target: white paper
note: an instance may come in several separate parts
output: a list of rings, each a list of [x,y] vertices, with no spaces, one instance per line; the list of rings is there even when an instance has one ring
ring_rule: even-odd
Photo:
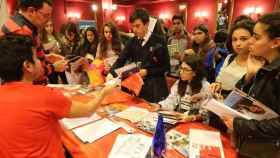
[[[190,129],[189,138],[190,139],[189,152],[190,158],[195,158],[200,157],[200,149],[201,151],[203,147],[204,148],[218,147],[220,151],[220,154],[221,158],[224,158],[224,155],[223,148],[219,132],[210,131],[194,129]]]
[[[226,116],[239,117],[247,119],[253,119],[258,120],[271,119],[279,116],[279,115],[263,104],[251,97],[247,96],[247,94],[237,89],[231,92],[224,101],[223,103],[218,101],[214,99],[209,100],[204,103],[204,108],[211,111],[215,113],[221,117]]]
[[[130,134],[135,132],[135,129],[129,125],[123,122],[119,121],[120,122],[114,122],[121,126],[121,128],[123,128],[126,132]]]
[[[168,45],[168,49],[170,57],[173,57],[174,56],[176,52],[181,52],[179,51],[179,47],[178,43],[174,43],[176,44],[172,44]]]
[[[131,135],[118,135],[118,136],[108,157],[109,158],[145,158],[147,154],[152,143],[152,138],[144,135],[138,134],[133,134]]]
[[[203,130],[194,129],[190,129],[189,138],[190,136],[190,141],[192,141],[192,143],[196,143],[210,146],[219,146],[221,141],[220,138],[220,134],[219,132]]]
[[[91,143],[116,130],[121,127],[119,125],[111,121],[106,118],[103,119],[90,124],[74,129],[73,131],[77,137],[81,139],[84,143],[85,142]]]
[[[106,86],[110,85],[114,85],[121,86],[121,80],[118,76],[117,78],[112,79],[105,82],[104,85]]]
[[[171,58],[170,61],[170,65],[172,66],[176,66],[180,64],[180,61],[174,58]]]
[[[147,109],[131,106],[130,107],[121,112],[118,113],[114,116],[120,117],[120,118],[128,120],[134,123],[137,122],[138,122],[148,115],[150,113]]]
[[[48,84],[47,87],[54,88],[62,88],[68,90],[76,90],[82,87],[81,86],[80,84]]]
[[[121,76],[122,73],[126,71],[131,70],[137,67],[138,66],[134,63],[130,63],[132,64],[129,64],[117,69],[115,69],[115,73],[116,72],[118,76]]]
[[[225,105],[232,108],[230,109],[233,109],[246,116],[250,119],[262,120],[267,119],[271,119],[279,116],[278,114],[269,108],[265,105],[260,102],[249,96],[245,93],[238,89],[235,89],[228,95],[224,101],[224,105]]]
[[[224,105],[224,104],[214,99],[210,99],[212,100],[207,101],[207,103],[202,107],[208,110],[213,112],[219,116],[222,117],[226,116],[239,117],[247,119],[251,119],[250,118],[243,114],[237,111],[236,111],[229,107]]]
[[[117,61],[118,57],[119,56],[111,56],[113,57],[106,58],[104,61],[105,63],[111,66]]]
[[[59,121],[68,129],[72,129],[88,123],[99,120],[100,118],[101,120],[101,117],[95,113],[93,113],[90,117],[86,117],[74,118],[65,118]]]

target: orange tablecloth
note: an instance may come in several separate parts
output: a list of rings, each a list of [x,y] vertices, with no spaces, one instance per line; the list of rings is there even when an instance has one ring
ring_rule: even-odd
[[[92,143],[88,144],[84,144],[75,136],[71,130],[64,129],[62,133],[62,140],[66,148],[67,148],[74,158],[107,158],[111,150],[116,138],[118,134],[126,134],[126,131],[121,128],[112,133]],[[118,90],[114,90],[112,94],[104,99],[103,104],[107,104],[120,102],[124,103],[128,105],[132,105],[140,107],[149,108],[148,104],[142,100],[131,96],[125,93]],[[188,133],[189,129],[192,128],[200,129],[211,130],[215,131],[215,129],[201,123],[187,123],[183,124],[180,124],[174,128],[183,133]],[[224,149],[225,157],[228,158],[238,158],[234,148],[230,146],[230,141],[228,137],[223,134],[221,137]],[[177,152],[173,150],[167,152],[167,157],[172,158],[183,158],[183,156]],[[72,99],[83,101],[87,101],[89,97],[80,96]],[[151,135],[140,130],[136,130],[136,133],[141,133],[146,135],[151,136]],[[127,124],[134,125],[126,121]]]

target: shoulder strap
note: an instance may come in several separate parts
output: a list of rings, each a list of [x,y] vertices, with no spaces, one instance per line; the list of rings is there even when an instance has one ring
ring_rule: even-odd
[[[232,63],[233,59],[234,60],[236,56],[235,54],[230,54],[227,64],[227,66],[231,64],[229,63]]]

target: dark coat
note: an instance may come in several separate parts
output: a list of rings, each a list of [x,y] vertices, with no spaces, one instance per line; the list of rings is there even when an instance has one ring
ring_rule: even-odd
[[[167,45],[164,39],[160,36],[152,34],[147,43],[142,47],[137,37],[135,37],[129,40],[126,45],[124,50],[121,53],[117,61],[112,67],[112,71],[118,68],[123,66],[127,63],[141,63],[140,68],[147,70],[147,76],[144,77],[144,84],[140,93],[140,97],[150,102],[157,102],[162,100],[168,96],[168,91],[167,84],[165,78],[165,73],[170,70],[170,64],[169,60],[170,60],[168,52]]]
[[[246,156],[254,155],[253,157],[265,158],[263,157],[280,158],[280,117],[272,119],[259,121],[253,120],[247,120],[239,118],[234,118],[234,131],[236,138],[237,147],[239,147],[241,154],[248,155]],[[245,84],[244,76],[237,84],[237,87],[241,89],[273,110],[280,115],[280,57],[270,64],[265,66],[259,70],[255,77],[251,82],[252,83]]]
[[[80,45],[79,50],[79,55],[85,57],[88,52],[90,54],[94,57],[96,57],[97,45],[99,43],[94,43],[84,42],[84,43]]]
[[[68,39],[64,36],[62,40],[61,49],[61,54],[66,57],[73,56],[77,56],[81,55],[79,53],[79,45],[78,41],[72,42],[68,41]]]

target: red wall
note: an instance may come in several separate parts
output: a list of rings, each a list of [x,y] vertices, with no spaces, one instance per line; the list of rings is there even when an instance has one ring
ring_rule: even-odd
[[[7,0],[7,2],[8,10],[9,14],[14,14],[14,13],[16,9],[17,4],[17,0]]]
[[[134,10],[134,6],[130,5],[126,6],[120,5],[118,5],[118,9],[112,13],[112,19],[118,27],[120,31],[121,30],[127,32],[131,31],[130,30],[129,16],[131,15]],[[123,21],[118,21],[114,20],[119,16],[124,16],[125,18],[125,20]]]
[[[81,13],[81,19],[93,19],[94,17],[93,11],[91,9],[91,3],[73,2],[65,2],[65,5],[63,0],[54,0],[53,11],[53,16],[56,30],[59,30],[61,24],[66,23],[67,19],[66,14],[70,11],[77,11]],[[205,22],[209,27],[210,33],[213,33],[215,29],[216,9],[216,0],[188,0],[186,1],[180,1],[188,4],[187,11],[187,19],[186,23],[188,31],[191,31],[193,27],[197,24],[201,22],[197,20],[194,16],[194,12],[198,10],[204,10],[208,12],[210,18]],[[167,26],[171,26],[171,19],[173,15],[179,12],[178,8],[179,4],[178,1],[173,1],[169,2],[156,3],[144,4],[140,4],[135,7],[141,7],[145,8],[154,16],[159,17],[160,13],[165,13],[169,15],[169,20],[167,20]],[[113,12],[112,17],[113,21],[118,15],[124,15],[126,19],[123,23],[117,23],[118,27],[125,31],[130,31],[129,17],[134,10],[134,6],[123,6],[119,5],[117,11]],[[9,6],[13,6],[11,10],[15,10],[15,4],[16,0],[8,0]],[[242,0],[235,0],[238,1],[244,1]]]
[[[118,10],[113,12],[111,16],[113,20],[120,15],[124,15],[126,19],[120,23],[116,23],[122,30],[126,31],[130,31],[129,17],[135,8],[141,7],[145,8],[149,11],[151,15],[158,17],[161,13],[165,13],[169,15],[169,20],[166,21],[168,26],[171,24],[171,19],[173,15],[179,12],[178,7],[181,2],[187,3],[187,15],[186,22],[187,30],[191,32],[194,26],[200,23],[204,23],[208,25],[210,33],[212,34],[215,32],[216,22],[216,0],[190,0],[182,1],[178,0],[176,1],[165,2],[157,3],[143,4],[139,4],[135,6],[125,6],[119,5]],[[64,24],[67,20],[66,15],[68,11],[77,11],[81,13],[81,19],[93,19],[94,17],[93,11],[91,9],[91,3],[73,2],[65,2],[65,5],[63,0],[54,0],[53,11],[54,9],[54,17],[55,27],[57,31],[63,22]],[[249,6],[262,6],[265,13],[273,10],[276,0],[235,0],[233,16],[233,19],[243,13],[244,9]],[[197,19],[194,15],[196,11],[201,11],[203,10],[208,12],[208,18],[205,20],[201,20]],[[8,0],[8,5],[11,12],[14,12],[16,5],[16,0]]]
[[[62,24],[66,23],[67,19],[66,18],[66,14],[64,6],[65,5],[63,0],[57,0],[52,3],[54,3],[53,6],[53,18],[55,30],[58,31],[56,32],[60,31],[60,28]]]
[[[276,4],[276,0],[235,0],[234,5],[233,15],[233,19],[234,19],[238,16],[243,14],[244,9],[248,7],[253,7],[257,6],[258,7],[262,7],[265,14],[266,13],[273,11],[274,7]]]
[[[66,16],[68,12],[79,12],[81,15],[81,19],[86,20],[90,20],[94,19],[94,13],[91,9],[91,3],[79,2],[65,2],[65,3],[61,0],[55,0],[54,3],[53,7],[54,13],[54,18],[55,26],[56,30],[60,30],[59,29],[62,24],[67,22],[68,20]],[[120,23],[116,23],[118,27],[122,30],[127,31],[129,30],[129,16],[132,12],[134,9],[134,7],[132,6],[118,6],[118,7],[117,11],[114,11],[110,17],[105,20],[105,22],[108,21],[112,20],[115,21],[115,18],[118,16],[123,15],[127,18],[126,19],[125,21]],[[98,13],[97,16],[100,16]],[[99,18],[100,20],[100,17],[96,17]]]
[[[191,32],[194,27],[198,24],[203,23],[207,25],[208,25],[210,33],[212,34],[215,32],[216,28],[216,9],[217,11],[216,4],[216,0],[206,0],[208,1],[202,0],[188,0],[184,2],[187,3],[186,23],[186,27],[189,32]],[[151,15],[159,17],[160,13],[167,13],[169,16],[169,20],[167,20],[167,26],[171,26],[171,19],[173,15],[179,13],[178,5],[181,4],[176,1],[171,1],[173,2],[165,2],[152,4],[138,5],[135,7],[141,7],[145,8],[149,11]],[[208,18],[203,20],[200,19],[200,20],[195,17],[194,14],[197,11],[203,11],[201,10],[209,12],[208,13]]]
[[[216,0],[206,0],[208,1],[202,0],[188,0],[187,3],[188,4],[187,11],[187,30],[191,32],[195,26],[201,23],[208,25],[210,34],[214,34],[216,29],[216,13],[217,7]],[[208,12],[208,16],[207,19],[197,19],[194,15],[196,11],[204,11]]]
[[[166,2],[151,4],[145,4],[135,6],[138,8],[143,8],[147,9],[152,16],[159,17],[159,15],[163,13],[168,15],[168,19],[165,20],[165,22],[166,26],[170,27],[171,26],[171,22],[172,16],[179,13],[178,7],[178,3],[175,1],[169,1],[171,2]]]
[[[194,26],[198,24],[203,22],[209,26],[210,33],[214,33],[215,29],[216,21],[216,0],[187,0],[188,7],[187,8],[187,19],[186,23],[187,27],[187,30],[191,32]],[[170,16],[166,22],[167,26],[171,26],[171,19],[173,15],[179,13],[178,7],[179,3],[176,1],[167,2],[146,4],[139,4],[135,6],[125,6],[119,5],[117,11],[114,11],[111,16],[114,22],[117,16],[124,15],[126,19],[120,23],[116,22],[117,25],[121,30],[128,31],[130,30],[129,17],[135,8],[145,8],[149,11],[151,15],[158,17],[162,12]],[[72,2],[66,2],[65,7],[66,5],[66,12],[71,11],[80,11],[82,19],[93,19],[93,13],[90,7],[91,5],[90,3]],[[60,0],[56,0],[53,11],[55,11],[54,16],[56,29],[58,29],[61,24],[66,22],[67,20],[64,14],[64,3]],[[200,21],[194,17],[194,11],[204,10],[208,12],[208,19],[204,21]]]
[[[91,4],[90,3],[74,2],[67,2],[66,5],[66,11],[69,12],[79,12],[81,15],[81,19],[88,20],[93,19],[94,17],[94,13],[91,8]]]
[[[54,0],[53,11],[53,16],[55,27],[55,29],[58,31],[60,29],[61,25],[67,23],[69,19],[67,17],[67,13],[72,12],[76,12],[80,13],[81,17],[80,19],[87,20],[93,20],[94,18],[94,13],[91,8],[92,3],[82,2],[65,2],[62,0]]]

